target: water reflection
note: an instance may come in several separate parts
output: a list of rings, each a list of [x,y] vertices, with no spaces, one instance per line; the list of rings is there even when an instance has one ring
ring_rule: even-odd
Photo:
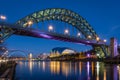
[[[91,62],[92,74],[93,77],[94,75],[95,68],[93,67],[95,67],[95,63],[93,62]]]
[[[60,62],[56,61],[52,61],[51,63],[50,61],[50,69],[51,73],[55,74],[59,74],[60,72]]]
[[[106,80],[106,69],[104,69],[104,80]]]
[[[42,79],[43,80],[50,80],[48,79],[55,80],[120,80],[120,65],[115,65],[105,64],[101,62],[68,62],[52,61],[48,62],[42,61],[35,61],[37,62],[32,61],[24,62],[20,61],[19,63],[18,61],[18,64],[16,68],[16,72],[15,77],[16,78],[19,80],[19,79],[17,77],[20,76],[19,78],[21,77],[21,79],[20,80],[25,80],[24,79],[24,74],[30,77],[29,78],[29,79],[26,78],[26,80],[32,80],[34,79],[34,76],[36,80]],[[30,71],[33,74],[29,74]],[[28,72],[27,73],[27,68],[28,68]],[[20,70],[18,69],[21,68]],[[26,73],[24,73],[25,71]],[[26,65],[27,64],[29,65]],[[59,78],[61,79],[58,79]]]
[[[45,70],[45,62],[43,60],[42,64],[42,68],[44,72]]]
[[[119,79],[120,80],[120,65],[117,66],[117,67]]]
[[[99,67],[99,62],[97,62],[96,67],[97,71],[97,75],[96,80],[99,80],[99,69],[100,65]]]
[[[31,73],[32,71],[33,64],[34,62],[33,61],[29,61],[28,66]]]
[[[115,65],[114,67],[113,65],[113,70],[114,80],[117,80],[118,76],[117,73],[118,75],[117,71],[118,73],[117,69],[117,65]]]
[[[90,65],[88,61],[87,64],[87,73],[88,79],[86,80],[90,80],[89,69],[90,71]]]
[[[79,72],[81,76],[82,66],[82,62],[79,62]]]

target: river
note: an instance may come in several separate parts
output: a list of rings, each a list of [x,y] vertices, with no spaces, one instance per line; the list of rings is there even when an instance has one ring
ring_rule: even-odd
[[[102,62],[79,62],[63,61],[20,61],[16,62],[18,63],[16,67],[15,77],[14,80],[120,80],[120,65],[118,64],[119,65],[113,64],[106,64]]]

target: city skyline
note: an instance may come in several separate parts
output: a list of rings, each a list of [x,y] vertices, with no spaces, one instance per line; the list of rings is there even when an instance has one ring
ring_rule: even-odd
[[[12,1],[6,0],[2,0],[0,4],[1,6],[1,10],[0,14],[3,15],[5,15],[7,18],[6,22],[8,22],[13,23],[22,18],[36,11],[42,10],[47,8],[55,8],[53,7],[59,8],[63,8],[69,9],[77,13],[87,20],[89,24],[91,24],[93,28],[102,39],[107,39],[108,42],[110,37],[116,37],[120,43],[119,39],[120,39],[119,37],[120,31],[119,32],[120,27],[119,20],[120,18],[119,13],[120,15],[119,6],[120,8],[119,2],[118,0],[114,1],[113,0],[108,2],[106,1],[102,1],[98,2],[93,0],[94,1],[87,1],[89,0],[82,1],[78,1],[74,2],[73,0],[70,1],[66,0],[68,1],[61,0],[60,2],[53,0],[50,2],[46,0],[42,1],[40,0],[36,0],[36,2],[35,2],[32,0],[28,2],[29,1],[19,0],[20,1],[10,0]],[[29,50],[34,53],[50,52],[51,49],[55,47],[69,47],[78,51],[82,51],[89,49],[91,49],[91,47],[88,47],[86,48],[87,45],[83,45],[66,42],[59,41],[53,40],[48,40],[40,38],[36,38],[24,36],[19,36],[13,35],[15,36],[12,36],[6,40],[6,43],[9,49],[15,49]],[[17,14],[19,16],[14,16]],[[64,7],[61,4],[65,5]],[[65,4],[70,4],[68,5]],[[53,2],[55,3],[52,3]],[[71,7],[72,6],[74,7]],[[114,31],[116,32],[113,32]]]

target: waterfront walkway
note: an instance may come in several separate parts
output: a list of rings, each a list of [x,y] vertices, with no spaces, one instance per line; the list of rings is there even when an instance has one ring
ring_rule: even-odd
[[[10,63],[9,63],[5,66],[10,65],[12,66],[10,67],[8,67],[0,76],[0,80],[13,80],[14,76],[14,74],[16,63],[14,62]],[[4,65],[3,67],[5,67]]]

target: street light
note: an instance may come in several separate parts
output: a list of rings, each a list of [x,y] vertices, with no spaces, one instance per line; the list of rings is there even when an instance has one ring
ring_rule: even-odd
[[[81,34],[79,33],[77,33],[77,35],[79,38]]]
[[[0,19],[2,20],[6,20],[6,16],[0,15]]]
[[[31,20],[27,22],[28,26],[31,26],[33,24],[33,20],[32,22]]]
[[[68,28],[67,30],[66,28],[64,31],[65,34],[68,34],[69,32]]]
[[[89,34],[88,38],[91,39],[92,38]]]
[[[53,26],[50,25],[48,28],[49,31],[53,31]]]
[[[101,38],[97,37],[96,40],[99,41],[100,39]]]
[[[107,42],[107,40],[105,39],[102,41]]]

